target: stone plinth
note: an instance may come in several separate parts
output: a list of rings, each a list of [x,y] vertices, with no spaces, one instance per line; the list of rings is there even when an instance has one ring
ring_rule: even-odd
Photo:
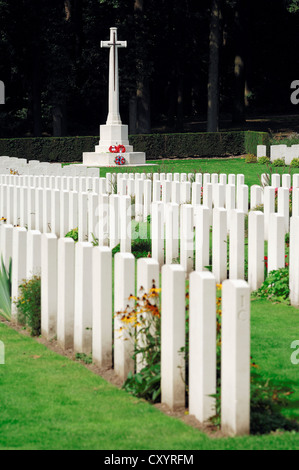
[[[133,152],[133,146],[129,145],[128,132],[128,126],[120,124],[121,125],[106,125],[100,125],[100,140],[99,144],[95,148],[95,153],[103,153],[107,152],[110,146],[113,145],[117,146],[121,144],[125,146],[127,152]]]
[[[83,166],[113,166],[117,167],[118,165],[115,164],[115,159],[118,154],[109,152],[98,153],[96,152],[83,152]],[[120,155],[125,158],[126,162],[124,166],[129,165],[136,165],[145,164],[145,153],[141,152],[125,152]]]
[[[109,125],[100,125],[100,139],[99,143],[95,148],[95,152],[83,152],[83,166],[119,166],[115,164],[115,158],[120,155],[120,156],[125,158],[125,166],[130,165],[142,165],[146,163],[145,152],[133,152],[133,146],[129,145],[128,134],[128,126],[120,124],[118,125]],[[110,152],[109,150],[111,146],[119,146],[121,145],[125,147],[125,153]]]

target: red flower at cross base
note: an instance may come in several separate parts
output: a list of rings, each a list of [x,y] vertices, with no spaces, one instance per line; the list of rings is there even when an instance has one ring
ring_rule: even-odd
[[[119,146],[113,145],[112,144],[109,148],[109,152],[112,153],[125,153],[126,149],[123,145],[117,145]]]

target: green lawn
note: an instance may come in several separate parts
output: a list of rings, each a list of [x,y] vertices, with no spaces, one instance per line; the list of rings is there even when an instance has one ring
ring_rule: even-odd
[[[290,359],[293,350],[291,346],[292,341],[299,339],[299,310],[289,306],[285,306],[278,303],[275,304],[265,300],[254,301],[251,302],[252,314],[252,355],[255,362],[260,366],[258,370],[261,375],[279,385],[289,386],[295,391],[292,396],[291,405],[282,410],[283,414],[289,418],[293,418],[299,421],[299,365],[293,365]]]
[[[299,433],[291,432],[257,436],[215,439],[209,437],[176,419],[163,414],[149,404],[130,396],[125,392],[116,388],[78,363],[56,354],[34,340],[15,331],[0,322],[0,339],[4,342],[6,350],[6,365],[0,365],[0,449],[73,449],[136,450],[143,449],[154,450],[239,449],[299,449]],[[290,345],[293,340],[298,339],[298,319],[299,311],[283,305],[275,305],[265,301],[253,301],[252,306],[252,353],[254,360],[259,366],[258,372],[266,379],[270,379],[285,385],[291,385],[295,392],[291,398],[291,406],[281,410],[285,416],[299,419],[299,366],[292,365],[290,360],[291,352]]]
[[[259,175],[268,172],[267,166],[254,163],[245,163],[245,158],[219,158],[196,159],[179,159],[175,160],[171,159],[167,160],[167,159],[152,161],[153,160],[148,161],[150,166],[146,167],[135,167],[129,168],[123,167],[117,168],[100,168],[100,176],[104,177],[107,172],[144,172],[149,173],[153,172],[186,173],[198,172],[236,174],[245,174],[245,184],[250,186],[254,184],[260,184]],[[273,173],[289,173],[289,167],[284,168],[272,166]],[[291,173],[299,173],[299,168],[293,168]],[[158,166],[151,165],[152,163]]]

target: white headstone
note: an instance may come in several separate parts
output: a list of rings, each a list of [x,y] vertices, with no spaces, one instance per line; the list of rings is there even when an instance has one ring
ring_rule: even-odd
[[[185,345],[185,272],[181,265],[164,265],[162,268],[162,292],[161,315],[161,402],[167,405],[172,409],[185,405],[185,384],[184,380],[185,374],[185,362],[183,356],[180,351]]]

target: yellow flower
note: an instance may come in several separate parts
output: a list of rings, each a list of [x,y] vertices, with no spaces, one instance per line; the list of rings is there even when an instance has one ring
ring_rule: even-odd
[[[136,300],[137,302],[138,298],[135,296],[131,295],[129,298],[129,300]]]
[[[161,289],[159,288],[153,288],[149,290],[150,294],[157,294],[161,292]]]

